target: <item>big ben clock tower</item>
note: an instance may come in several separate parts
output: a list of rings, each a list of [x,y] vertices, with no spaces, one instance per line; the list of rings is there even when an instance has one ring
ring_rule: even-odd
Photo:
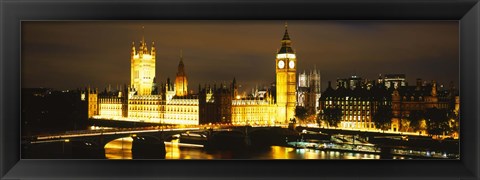
[[[276,61],[276,100],[278,108],[277,111],[277,121],[288,123],[289,119],[294,118],[295,113],[296,99],[296,71],[297,61],[295,53],[291,46],[291,41],[288,33],[287,24],[285,24],[285,32],[282,41],[281,40],[282,45],[280,49],[277,53],[275,63]]]

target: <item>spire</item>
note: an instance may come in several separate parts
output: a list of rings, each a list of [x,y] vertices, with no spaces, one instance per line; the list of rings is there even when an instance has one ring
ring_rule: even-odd
[[[180,57],[179,55],[180,59],[179,66],[182,65],[180,66],[184,66],[183,59],[183,51],[181,48],[180,53]]]
[[[132,48],[131,55],[134,56],[136,52],[135,45],[134,41],[132,41]]]
[[[148,50],[147,45],[145,41],[144,34],[145,34],[144,31],[144,26],[142,26],[142,38],[140,42],[139,53],[139,54],[141,58],[143,54],[147,54],[148,53],[147,48]]]
[[[282,40],[290,40],[288,32],[288,25],[286,20],[285,23],[285,32]]]
[[[146,43],[145,42],[144,36],[145,32],[144,34],[145,30],[144,32],[144,26],[142,26],[142,44]]]
[[[180,61],[178,67],[177,76],[184,76],[185,74],[184,69],[183,56],[183,52],[184,51],[180,50]]]
[[[437,96],[437,84],[435,80],[433,80],[432,83],[431,95],[433,96]]]
[[[292,53],[293,55],[294,51],[291,46],[291,40],[288,33],[288,26],[286,21],[285,24],[285,30],[284,35],[281,41],[282,45],[281,49],[277,52],[278,54],[291,53]]]
[[[155,57],[156,53],[154,40],[153,42],[152,40],[151,50],[150,54]]]

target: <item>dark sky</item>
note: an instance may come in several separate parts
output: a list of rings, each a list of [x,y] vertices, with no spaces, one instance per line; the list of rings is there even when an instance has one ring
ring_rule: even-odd
[[[149,45],[154,40],[157,51],[156,75],[158,81],[165,81],[167,77],[174,79],[179,59],[179,51],[183,50],[184,61],[190,89],[197,91],[199,84],[230,81],[234,78],[248,91],[257,84],[261,86],[273,82],[275,77],[275,55],[284,32],[284,21],[76,21],[44,22],[22,22],[22,87],[45,87],[59,89],[69,89],[82,88],[88,85],[102,89],[110,84],[114,87],[118,84],[130,84],[130,51],[132,41],[139,42],[143,33]],[[397,73],[405,73],[409,84],[413,85],[418,77],[428,81],[435,80],[446,85],[452,80],[458,87],[459,75],[459,29],[457,21],[288,21],[288,28],[298,60],[298,72],[308,71],[315,66],[322,72],[322,89],[326,88],[326,82],[355,75],[370,79],[376,79],[378,74]],[[144,33],[141,26],[145,27]]]

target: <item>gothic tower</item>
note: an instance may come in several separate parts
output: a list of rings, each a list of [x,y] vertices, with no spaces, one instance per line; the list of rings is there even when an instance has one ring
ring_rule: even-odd
[[[234,99],[237,98],[238,94],[238,86],[236,82],[236,79],[235,76],[232,82],[231,89],[233,90],[232,92],[232,96]]]
[[[151,88],[154,86],[155,70],[155,56],[156,51],[154,46],[154,42],[152,42],[152,46],[149,51],[147,45],[143,36],[141,42],[140,40],[140,45],[137,50],[134,42],[132,42],[131,57],[131,88],[138,93],[136,95],[151,95],[153,89]]]
[[[176,96],[184,96],[188,95],[188,86],[187,88],[188,83],[187,78],[184,67],[182,51],[180,53],[180,61],[178,67],[178,69],[175,82],[175,86]]]
[[[297,61],[295,53],[291,46],[291,41],[288,33],[287,24],[285,24],[285,32],[283,38],[281,41],[282,45],[276,56],[276,100],[278,108],[277,113],[277,121],[287,123],[290,119],[294,118],[295,113],[296,99],[296,69]]]
[[[83,95],[87,97],[82,97],[82,100],[86,101],[88,104],[88,118],[92,118],[94,116],[99,114],[98,95],[98,89],[90,89],[90,87],[88,87],[85,91]]]

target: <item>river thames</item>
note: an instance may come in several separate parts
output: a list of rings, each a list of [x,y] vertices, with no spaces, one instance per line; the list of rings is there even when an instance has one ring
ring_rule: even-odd
[[[238,153],[230,151],[221,151],[207,152],[201,145],[185,144],[179,143],[178,139],[171,142],[165,142],[166,150],[165,159],[380,159],[380,155],[376,154],[347,152],[324,150],[318,150],[303,148],[296,149],[296,148],[277,146],[272,146],[268,149],[258,152],[248,152]],[[105,155],[107,159],[132,159],[132,153],[131,149],[132,145],[132,138],[121,138],[108,143],[105,147]],[[403,159],[403,157],[393,157],[396,158]]]

